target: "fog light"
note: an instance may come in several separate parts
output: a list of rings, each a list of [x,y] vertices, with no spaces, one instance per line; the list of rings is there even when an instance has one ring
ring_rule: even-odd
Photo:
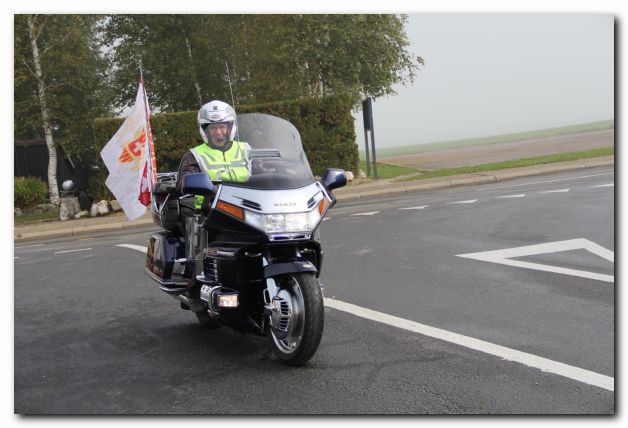
[[[234,308],[238,307],[239,304],[238,299],[238,294],[225,294],[221,295],[217,295],[217,306],[223,308]]]

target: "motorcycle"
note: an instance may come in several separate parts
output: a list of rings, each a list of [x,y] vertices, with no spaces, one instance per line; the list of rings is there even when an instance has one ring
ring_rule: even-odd
[[[320,226],[323,218],[336,201],[331,191],[346,184],[345,170],[328,168],[319,181],[313,176],[297,129],[286,120],[266,114],[250,113],[237,116],[239,140],[249,144],[248,157],[253,171],[246,182],[211,181],[207,172],[183,176],[181,195],[176,190],[177,173],[160,174],[152,190],[153,195],[151,209],[154,222],[165,230],[151,234],[148,244],[145,273],[159,284],[161,290],[178,300],[182,309],[192,311],[202,325],[209,328],[227,326],[239,332],[266,335],[274,352],[282,362],[292,365],[303,365],[317,352],[323,331],[324,321],[323,285],[318,281],[322,267],[323,253],[319,239]],[[201,210],[194,209],[196,196],[204,196]]]

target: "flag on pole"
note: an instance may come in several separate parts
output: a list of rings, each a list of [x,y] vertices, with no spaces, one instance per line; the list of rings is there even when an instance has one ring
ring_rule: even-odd
[[[129,220],[134,220],[145,214],[146,208],[150,203],[151,194],[150,190],[156,178],[156,172],[153,140],[149,120],[149,109],[147,100],[145,95],[143,81],[140,82],[135,102],[126,120],[100,153],[103,160],[109,171],[109,175],[105,183],[118,201]]]

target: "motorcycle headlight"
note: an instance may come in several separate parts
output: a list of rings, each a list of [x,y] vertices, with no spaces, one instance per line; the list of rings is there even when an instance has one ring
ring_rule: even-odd
[[[278,214],[261,214],[249,210],[245,210],[245,222],[256,228],[268,233],[299,232],[310,232],[316,228],[321,219],[321,209],[317,206],[309,212]]]

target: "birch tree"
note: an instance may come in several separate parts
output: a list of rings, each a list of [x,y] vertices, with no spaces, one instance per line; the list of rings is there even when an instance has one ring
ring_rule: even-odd
[[[103,17],[95,15],[14,15],[14,139],[45,139],[49,152],[48,179],[51,201],[57,203],[59,195],[56,176],[57,146],[61,146],[65,154],[70,155],[78,168],[87,167],[95,162],[102,143],[92,141],[91,126],[94,118],[109,114],[111,110],[108,105],[109,96],[105,91],[108,85],[107,65],[101,52],[102,44],[98,36],[98,23]]]
[[[52,131],[52,127],[47,102],[47,88],[42,71],[39,50],[38,40],[46,24],[46,19],[38,20],[37,15],[29,15],[27,18],[28,34],[32,55],[32,61],[34,70],[31,70],[37,82],[37,94],[41,112],[42,126],[44,133],[49,156],[48,168],[47,172],[49,193],[51,203],[59,205],[59,194],[57,182],[57,154]],[[28,68],[28,63],[24,63]]]

